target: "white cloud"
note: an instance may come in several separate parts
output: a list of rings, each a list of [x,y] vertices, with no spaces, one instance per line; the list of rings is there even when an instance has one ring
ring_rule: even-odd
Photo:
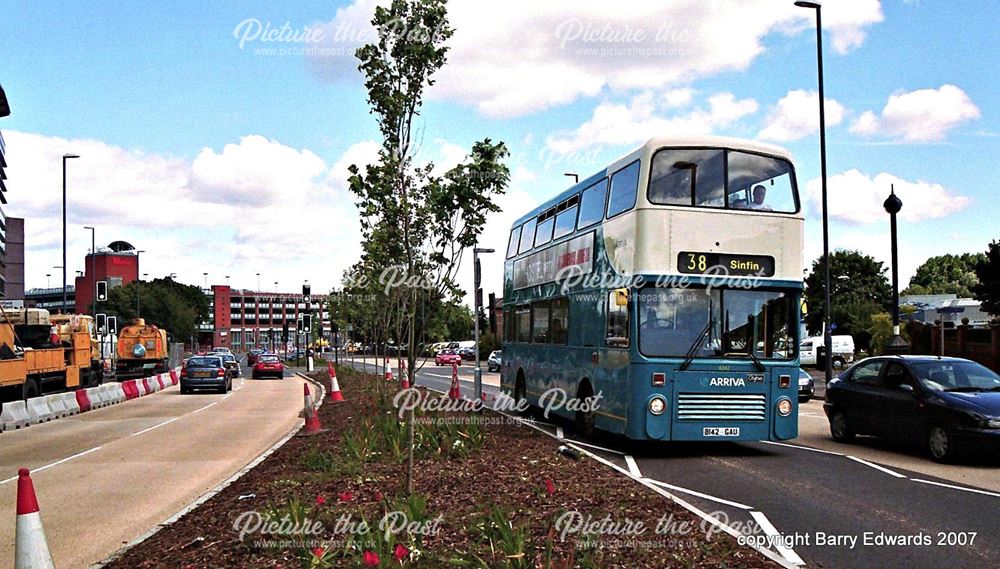
[[[547,147],[555,153],[567,154],[598,145],[629,145],[638,143],[652,137],[666,133],[681,135],[692,134],[708,134],[721,127],[729,126],[744,116],[757,112],[758,104],[752,99],[737,99],[731,93],[718,93],[708,99],[709,106],[688,111],[684,114],[666,115],[666,107],[670,107],[668,97],[656,97],[649,91],[633,98],[629,104],[611,103],[602,103],[595,109],[591,118],[572,132],[550,136],[547,140]]]
[[[764,128],[757,134],[758,138],[780,141],[791,141],[800,139],[819,130],[818,95],[816,91],[794,90],[788,92],[771,111],[766,119]],[[825,101],[825,117],[827,126],[835,126],[843,120],[845,109],[840,103],[828,97]]]
[[[175,272],[184,283],[203,284],[202,272],[209,272],[209,283],[224,283],[228,274],[234,286],[255,288],[257,271],[264,273],[263,283],[284,282],[285,288],[309,278],[320,291],[339,281],[341,273],[357,256],[359,243],[357,213],[342,181],[337,185],[323,160],[308,150],[297,150],[257,135],[246,136],[218,151],[206,148],[192,161],[132,151],[91,139],[74,140],[6,130],[10,201],[6,214],[25,217],[27,287],[46,286],[48,273],[61,284],[61,270],[50,268],[61,263],[61,155],[70,151],[82,157],[67,164],[67,261],[70,284],[90,247],[90,235],[82,226],[96,226],[98,247],[121,238],[146,251],[141,258],[141,271],[155,277]],[[337,164],[365,155],[363,142],[350,148]]]
[[[980,111],[963,90],[954,85],[946,84],[937,89],[924,89],[894,94],[890,96],[880,115],[868,110],[860,116],[851,127],[852,132],[867,136],[875,135],[889,137],[908,142],[922,142],[942,140],[948,131],[960,124],[980,117]]]
[[[626,11],[616,3],[518,0],[494,4],[468,0],[449,2],[449,19],[456,32],[449,42],[448,64],[443,68],[428,95],[469,105],[488,115],[501,117],[528,114],[600,94],[604,90],[640,90],[684,87],[696,79],[728,71],[745,69],[765,50],[763,38],[774,33],[797,34],[813,30],[814,12],[796,8],[789,2],[750,3],[721,0],[696,0],[631,3]],[[357,61],[348,55],[371,36],[369,21],[376,1],[358,0],[325,25],[327,55],[313,55],[309,64],[325,78],[337,80],[352,76],[357,81]],[[849,3],[832,3],[824,7],[824,26],[836,51],[843,53],[862,44],[867,29],[883,19],[879,0],[855,0]]]
[[[909,181],[888,173],[879,173],[873,177],[853,169],[828,178],[829,217],[848,223],[861,225],[888,221],[888,216],[882,204],[889,195],[891,186],[904,204],[898,216],[901,220],[911,223],[944,217],[962,210],[971,204],[971,198],[958,195],[940,185],[923,181]],[[817,178],[806,183],[806,198],[814,215],[821,214],[821,180]]]

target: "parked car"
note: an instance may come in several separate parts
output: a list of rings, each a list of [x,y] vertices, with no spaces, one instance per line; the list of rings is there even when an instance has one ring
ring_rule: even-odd
[[[923,444],[933,460],[945,462],[966,449],[1000,454],[1000,375],[975,362],[960,358],[945,358],[934,356],[884,356],[864,359],[843,373],[827,386],[824,409],[829,420],[832,438],[839,442],[850,442],[859,433]]]
[[[267,376],[283,379],[284,373],[284,365],[281,361],[278,356],[270,354],[263,354],[258,357],[252,369],[252,379],[258,379]]]
[[[488,371],[492,372],[500,370],[501,364],[501,352],[498,350],[491,352],[487,360]]]
[[[438,352],[447,347],[447,342],[438,342],[430,345],[429,351],[431,356],[436,356]]]
[[[215,353],[232,353],[229,347],[214,347],[211,351]]]
[[[247,362],[249,366],[254,365],[258,356],[265,351],[261,349],[253,349],[248,351],[247,356]]]
[[[800,372],[798,382],[799,389],[798,394],[799,403],[809,402],[815,394],[815,383],[811,375],[800,367]]]
[[[435,362],[437,366],[448,365],[452,365],[454,364],[461,365],[462,359],[455,351],[448,349],[443,349],[435,357]]]
[[[475,359],[475,347],[462,347],[455,352],[464,360],[471,361]]]
[[[224,394],[232,389],[232,374],[225,365],[221,356],[193,356],[186,361],[180,380],[180,393],[185,394],[197,389],[212,388]]]
[[[855,347],[853,337],[849,335],[835,335],[831,337],[832,356],[831,363],[833,369],[841,370],[854,361]],[[819,356],[820,352],[824,347],[824,340],[822,336],[803,339],[799,346],[800,364],[804,366],[818,366],[820,361]]]

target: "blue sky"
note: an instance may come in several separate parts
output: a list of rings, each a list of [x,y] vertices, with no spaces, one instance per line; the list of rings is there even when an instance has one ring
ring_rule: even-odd
[[[255,287],[258,270],[264,283],[291,290],[308,277],[319,289],[332,286],[357,255],[357,214],[343,183],[346,164],[371,160],[378,136],[351,53],[366,29],[373,3],[295,2],[56,3],[8,0],[0,26],[0,76],[13,110],[0,124],[9,148],[8,214],[27,217],[27,287],[43,286],[58,258],[59,155],[70,150],[84,156],[70,165],[70,257],[79,269],[90,240],[82,225],[97,224],[99,244],[125,238],[145,250],[143,271],[155,276],[173,272],[192,284],[231,275],[234,286]],[[602,2],[513,3],[495,7],[473,2],[452,2],[451,20],[456,29],[449,63],[431,91],[421,119],[422,156],[445,166],[457,162],[474,141],[486,137],[506,141],[512,152],[514,176],[503,214],[492,220],[483,241],[502,250],[509,222],[565,186],[564,171],[590,173],[654,134],[706,133],[765,139],[789,148],[796,156],[802,193],[814,197],[819,168],[815,113],[815,37],[811,13],[781,1],[636,3],[628,14]],[[982,2],[975,13],[930,0],[831,2],[824,8],[828,151],[833,246],[859,249],[888,260],[888,221],[878,208],[892,182],[903,199],[900,253],[904,281],[928,255],[984,250],[999,235],[992,181],[997,178],[998,125],[996,4]],[[238,26],[246,22],[324,31],[323,42],[278,43],[249,38],[241,47]],[[815,202],[809,198],[805,259],[809,263],[822,250]],[[325,48],[327,55],[273,54],[265,49]],[[649,48],[638,55],[597,55],[590,49]],[[485,272],[499,286],[499,262]]]

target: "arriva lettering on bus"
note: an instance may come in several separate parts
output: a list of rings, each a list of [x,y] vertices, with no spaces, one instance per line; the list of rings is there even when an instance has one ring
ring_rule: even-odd
[[[712,377],[709,382],[709,386],[730,387],[746,386],[745,378],[736,378],[730,377],[718,378]]]

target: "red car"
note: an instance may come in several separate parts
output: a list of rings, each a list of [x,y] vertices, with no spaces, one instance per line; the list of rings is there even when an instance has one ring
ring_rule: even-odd
[[[437,366],[446,365],[450,365],[454,364],[461,365],[462,361],[461,356],[457,354],[454,350],[445,349],[438,352],[435,357],[435,362]]]
[[[266,354],[262,354],[257,357],[252,369],[252,378],[256,379],[267,376],[283,379],[284,365],[276,355]]]

